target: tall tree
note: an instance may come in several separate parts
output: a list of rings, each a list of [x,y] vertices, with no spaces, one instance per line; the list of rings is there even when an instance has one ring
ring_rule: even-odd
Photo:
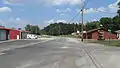
[[[65,23],[59,22],[61,23],[57,23],[51,24],[46,27],[42,30],[41,31],[42,34],[55,35],[67,35],[77,31],[77,30],[81,28],[81,25],[80,27],[81,24],[77,24],[71,23],[73,24],[67,23],[69,24]],[[78,29],[78,27],[79,27],[79,28]]]
[[[120,18],[120,9],[117,11],[117,12]],[[120,1],[118,4],[119,8],[120,8]]]
[[[95,21],[91,22],[87,22],[85,25],[85,30],[87,31],[93,29],[99,28],[100,26],[100,22],[98,21]]]
[[[102,24],[104,28],[108,29],[112,29],[113,27],[112,20],[113,19],[108,17],[104,17],[100,19],[100,24]]]
[[[40,30],[39,26],[35,25],[31,25],[29,24],[25,26],[25,30],[30,31],[31,34],[35,34],[39,35],[40,34]]]

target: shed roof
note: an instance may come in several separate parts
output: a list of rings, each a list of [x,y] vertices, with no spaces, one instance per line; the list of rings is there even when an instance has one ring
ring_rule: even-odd
[[[89,33],[94,32],[100,30],[107,30],[104,28],[96,28],[98,29],[93,29],[86,32]]]
[[[5,30],[13,30],[20,31],[22,30],[18,30],[9,28],[1,27],[0,28],[0,29]],[[30,31],[23,30],[21,31],[23,32],[28,32]]]

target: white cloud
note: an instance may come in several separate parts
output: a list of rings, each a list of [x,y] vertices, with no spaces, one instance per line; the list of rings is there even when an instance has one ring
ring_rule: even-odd
[[[84,13],[90,13],[97,12],[97,9],[95,8],[88,8],[90,9],[86,9],[85,8]]]
[[[35,3],[40,4],[53,5],[67,5],[65,4],[74,5],[81,4],[81,0],[4,0],[5,5],[6,4],[13,5],[19,5],[27,3]]]
[[[11,8],[7,7],[0,7],[0,12],[11,12],[13,10]]]
[[[58,20],[55,22],[59,23],[60,22],[67,23],[67,21],[65,20]]]
[[[119,9],[117,4],[120,2],[120,0],[118,0],[114,3],[109,5],[108,6],[107,8],[103,7],[95,8],[84,9],[84,13],[91,13],[102,12],[115,13],[116,13],[118,9]],[[81,9],[76,9],[76,11],[77,13],[81,11]]]
[[[119,6],[117,5],[120,1],[120,0],[116,0],[118,1],[114,3],[109,5],[108,8],[110,12],[117,12],[117,11],[119,8]]]
[[[71,11],[71,9],[69,8],[65,8],[67,9],[59,10],[61,9],[56,9],[56,12],[60,13],[60,16],[64,16],[66,13]]]
[[[11,17],[7,20],[2,20],[2,22],[1,23],[5,26],[10,28],[14,27],[15,28],[23,28],[28,24],[30,24],[30,22],[25,20],[21,20],[19,17],[15,18]]]
[[[55,23],[64,22],[62,23],[67,23],[67,21],[65,20],[58,20],[50,19],[52,20],[44,21],[44,23],[48,24]]]
[[[63,13],[70,12],[72,10],[69,8],[67,8],[63,10],[57,9],[56,8],[56,12]]]
[[[50,24],[51,23],[55,23],[54,19],[52,19],[48,21],[44,21],[44,23]]]
[[[96,9],[98,10],[96,11],[105,12],[108,10],[106,8],[102,7]]]
[[[4,4],[11,5],[22,5],[22,2],[21,4],[22,0],[4,0]]]
[[[67,8],[66,11],[71,11],[71,9],[69,8]]]
[[[42,0],[39,2],[39,0],[3,0],[3,3],[8,5],[12,5],[12,6],[23,6],[23,5],[33,4],[34,3],[34,4],[40,4],[42,2]],[[39,3],[38,2],[39,2]]]
[[[18,16],[16,19],[16,21],[20,21],[21,20]]]
[[[98,7],[100,8],[94,8],[84,9],[84,13],[86,14],[91,13],[102,12],[106,12],[107,10],[107,9],[103,7]],[[82,13],[80,11],[82,10],[80,9],[76,9],[77,14],[79,12]]]
[[[66,14],[62,13],[61,12],[60,16],[64,16]]]
[[[54,5],[61,5],[68,4],[72,5],[81,4],[81,0],[45,0],[47,4]]]
[[[56,12],[61,12],[60,9],[56,9]]]
[[[98,7],[100,8],[92,8],[86,9],[85,8],[84,13],[89,13],[102,12],[106,12],[107,10],[107,9],[103,7]]]

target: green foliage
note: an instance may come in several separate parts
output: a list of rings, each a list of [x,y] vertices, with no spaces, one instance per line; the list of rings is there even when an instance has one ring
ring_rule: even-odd
[[[120,9],[117,11],[117,12],[120,18]],[[119,8],[120,8],[120,1],[118,4]]]
[[[39,26],[35,25],[36,26],[28,24],[27,26],[26,24],[25,30],[30,31],[31,34],[35,34],[39,35],[40,34],[40,30]]]
[[[100,22],[98,21],[94,21],[92,22],[87,22],[85,25],[85,30],[87,31],[93,29],[99,28]]]
[[[87,22],[85,25],[85,30],[87,30],[87,31],[92,29],[99,28],[101,24],[102,26],[103,24],[103,27],[107,29],[111,29],[112,31],[113,32],[117,30],[120,30],[120,9],[119,9],[117,13],[118,13],[118,15],[112,18],[108,17],[102,17],[100,20],[100,21]],[[118,4],[119,8],[120,8],[120,1]]]
[[[67,35],[77,31],[77,30],[81,30],[81,24],[77,24],[71,23],[73,24],[68,23],[70,24],[59,22],[61,23],[57,23],[51,24],[46,27],[42,30],[41,31],[42,34],[53,35],[57,36],[58,35]]]

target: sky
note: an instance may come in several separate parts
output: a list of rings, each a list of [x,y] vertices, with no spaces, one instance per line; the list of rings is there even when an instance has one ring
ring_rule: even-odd
[[[28,24],[35,25],[39,25],[41,29],[42,28],[43,28],[51,23],[58,22],[62,22],[66,23],[70,21],[81,9],[82,0],[0,0],[0,25],[1,25],[5,26],[9,28],[15,27],[13,28],[23,28]],[[84,14],[84,23],[86,23],[88,21],[96,21],[100,19],[102,17],[111,17],[115,16],[118,9],[117,3],[120,2],[120,0],[84,0],[85,5]],[[73,22],[79,23],[79,22],[81,19],[81,15],[79,15],[79,16],[75,18]]]

